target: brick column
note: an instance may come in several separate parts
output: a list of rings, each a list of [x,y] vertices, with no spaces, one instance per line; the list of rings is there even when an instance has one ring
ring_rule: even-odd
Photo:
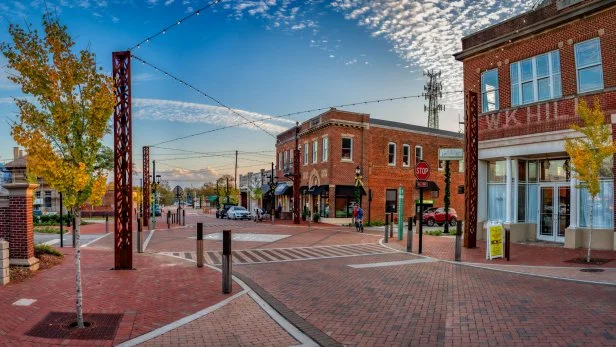
[[[13,265],[29,267],[30,271],[36,271],[39,266],[39,260],[34,257],[33,216],[32,205],[33,191],[39,185],[26,183],[5,184],[4,186],[9,192],[9,237],[8,241],[10,246],[10,264]]]
[[[10,280],[9,269],[9,243],[0,238],[0,285],[4,285],[8,284]]]
[[[331,185],[330,183],[329,188],[329,205],[330,203],[329,212],[329,218],[335,218],[335,195],[336,197],[335,190],[335,185]]]

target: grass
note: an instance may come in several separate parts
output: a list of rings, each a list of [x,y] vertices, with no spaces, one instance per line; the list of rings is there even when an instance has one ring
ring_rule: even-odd
[[[39,245],[35,245],[34,249],[35,255],[36,257],[40,257],[41,255],[46,254],[61,257],[65,256],[60,252],[51,246],[42,244],[37,244]]]
[[[58,234],[61,232],[60,231],[59,227],[45,226],[35,226],[34,231],[34,232],[41,233],[54,234]]]
[[[440,236],[444,233],[440,230],[429,230],[431,231],[426,231],[425,234],[427,235],[436,236]]]

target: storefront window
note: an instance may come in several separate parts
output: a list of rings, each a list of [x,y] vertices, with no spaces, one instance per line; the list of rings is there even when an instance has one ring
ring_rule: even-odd
[[[494,162],[488,162],[488,183],[504,183],[506,180],[506,161],[496,161]]]
[[[538,210],[537,209],[538,190],[537,179],[537,161],[532,161],[518,160],[518,183],[517,210],[517,221],[520,223],[536,223]]]
[[[488,188],[487,192],[488,198],[488,219],[492,221],[501,221],[505,219],[505,194],[506,186],[504,183],[506,179],[505,171],[506,163],[505,161],[488,162]]]
[[[326,189],[321,192],[320,201],[319,213],[321,217],[328,218],[329,216],[329,191]]]
[[[546,159],[541,161],[541,167],[540,171],[541,175],[541,181],[545,182],[562,181],[570,181],[570,174],[569,159],[562,159],[550,160]]]
[[[602,179],[600,183],[600,193],[596,196],[594,202],[588,192],[588,188],[580,188],[580,227],[590,227],[590,213],[591,205],[593,208],[593,219],[592,223],[594,228],[607,228],[612,229],[614,224],[613,220],[614,214],[614,187],[612,175],[612,158],[608,158],[604,162],[602,167],[600,173]]]
[[[345,196],[336,196],[335,201],[336,210],[335,211],[335,218],[347,218],[352,217],[353,203],[354,198]]]

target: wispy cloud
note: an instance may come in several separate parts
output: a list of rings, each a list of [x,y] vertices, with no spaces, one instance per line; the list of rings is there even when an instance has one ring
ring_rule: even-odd
[[[253,121],[257,121],[258,126],[270,132],[277,133],[284,131],[295,122],[285,119],[270,119],[264,120],[270,117],[267,115],[241,110],[234,110],[239,114],[246,118],[241,117],[225,108],[211,105],[170,100],[152,99],[138,99],[133,99],[133,104],[135,115],[138,119],[160,120],[164,120],[188,123],[199,123],[212,124],[222,126],[234,125],[238,124],[238,127],[256,130],[260,129],[253,124],[246,124],[246,119]]]

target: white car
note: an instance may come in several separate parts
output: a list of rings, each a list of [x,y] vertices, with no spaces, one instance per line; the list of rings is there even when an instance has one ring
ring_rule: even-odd
[[[249,211],[245,208],[241,206],[231,206],[227,212],[227,218],[230,219],[236,219],[234,220],[241,219],[250,219],[250,215]]]

